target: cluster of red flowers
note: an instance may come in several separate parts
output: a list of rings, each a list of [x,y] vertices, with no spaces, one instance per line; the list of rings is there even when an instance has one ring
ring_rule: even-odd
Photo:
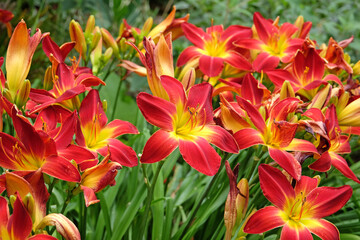
[[[324,239],[339,239],[339,234],[335,226],[320,218],[330,215],[344,206],[351,196],[352,190],[348,185],[338,188],[324,187],[316,188],[320,181],[302,175],[302,164],[309,159],[315,159],[308,168],[321,172],[328,172],[332,165],[348,178],[358,183],[360,181],[350,168],[344,158],[339,155],[351,152],[349,142],[351,135],[358,135],[360,124],[360,102],[356,77],[359,73],[357,64],[353,65],[343,49],[351,42],[352,38],[338,43],[331,38],[328,44],[320,47],[308,36],[312,24],[299,17],[295,24],[287,23],[279,24],[279,18],[274,21],[263,18],[260,13],[254,13],[254,27],[231,25],[225,31],[222,25],[212,26],[204,30],[186,22],[181,25],[186,38],[195,45],[187,48],[181,53],[177,61],[177,66],[182,68],[173,70],[171,35],[166,35],[158,40],[157,44],[150,38],[144,38],[143,44],[145,52],[133,44],[138,51],[141,61],[147,69],[126,63],[121,66],[138,73],[146,71],[150,88],[153,94],[140,93],[137,98],[137,103],[146,120],[161,129],[152,135],[146,144],[140,162],[151,163],[164,159],[178,146],[185,161],[195,169],[204,174],[213,175],[218,172],[221,160],[219,156],[209,143],[213,144],[225,152],[236,153],[240,150],[259,145],[266,145],[270,158],[275,161],[269,164],[282,168],[284,173],[268,165],[261,165],[259,169],[260,184],[264,194],[276,207],[267,207],[255,213],[243,228],[244,233],[261,233],[280,226],[285,226],[280,239],[311,239],[311,232]],[[235,227],[235,218],[224,216],[228,226]],[[230,193],[227,205],[236,200],[236,195]],[[221,106],[213,111],[212,103],[218,102]],[[233,209],[226,211],[225,216],[236,210],[233,203]],[[291,186],[291,180],[297,184],[294,190]],[[196,85],[196,77],[201,81]],[[234,186],[233,191],[240,191]]]
[[[222,25],[211,26],[205,31],[187,22],[189,17],[175,19],[175,7],[168,17],[153,29],[150,18],[141,30],[130,26],[125,20],[116,39],[105,29],[95,26],[95,18],[90,16],[84,32],[78,22],[72,21],[69,28],[72,41],[59,46],[52,40],[49,33],[42,34],[39,30],[31,37],[24,21],[19,22],[12,34],[6,55],[5,74],[0,69],[1,91],[1,110],[6,112],[14,127],[16,137],[0,131],[0,166],[7,170],[0,178],[0,192],[6,192],[15,209],[10,217],[6,198],[0,198],[2,220],[0,231],[1,239],[16,233],[21,240],[35,233],[30,239],[54,239],[41,230],[48,224],[59,226],[60,233],[68,239],[80,239],[80,235],[74,224],[62,214],[47,214],[46,206],[49,196],[43,173],[68,182],[74,182],[71,194],[84,193],[86,206],[98,202],[95,193],[115,183],[114,179],[121,166],[132,167],[138,165],[138,157],[134,150],[116,138],[124,134],[138,134],[136,127],[128,122],[116,119],[108,123],[105,107],[95,87],[106,83],[95,75],[102,71],[112,56],[121,60],[121,67],[147,77],[151,94],[143,92],[137,95],[137,104],[142,114],[149,123],[159,128],[148,140],[141,154],[140,163],[153,163],[163,160],[178,147],[183,158],[191,167],[206,175],[216,175],[221,165],[221,157],[210,143],[225,152],[236,154],[241,150],[255,146],[264,153],[269,152],[268,164],[261,164],[258,170],[261,188],[266,198],[275,205],[266,207],[252,214],[245,212],[249,196],[247,180],[236,186],[237,176],[226,164],[231,186],[225,210],[226,237],[231,238],[232,230],[246,217],[241,233],[261,233],[283,225],[281,239],[311,239],[311,232],[324,239],[339,239],[339,233],[335,226],[322,218],[340,210],[352,195],[351,187],[318,187],[319,179],[302,176],[303,163],[316,159],[307,167],[320,172],[327,172],[333,166],[349,179],[360,183],[344,158],[339,155],[351,152],[349,141],[352,135],[360,135],[360,103],[357,76],[360,72],[359,63],[352,64],[344,49],[353,39],[338,42],[330,38],[328,45],[319,46],[308,36],[312,25],[300,16],[294,24],[264,19],[259,12],[254,14],[254,27],[231,25],[225,31]],[[43,50],[51,63],[44,76],[44,89],[33,89],[27,77],[35,50],[42,40]],[[172,41],[183,35],[194,45],[187,48],[179,55],[175,70],[173,64]],[[144,68],[128,60],[124,56],[135,49]],[[79,58],[72,58],[70,66],[66,61],[67,56],[74,48],[79,54]],[[0,57],[0,68],[5,60]],[[86,67],[90,59],[92,68]],[[107,50],[103,54],[103,43]]]

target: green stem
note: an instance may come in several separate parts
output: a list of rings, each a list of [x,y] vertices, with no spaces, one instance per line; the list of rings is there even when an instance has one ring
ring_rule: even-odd
[[[161,169],[164,163],[164,161],[160,161],[158,164],[155,174],[150,185],[149,184],[146,172],[145,167],[143,167],[143,171],[145,182],[145,183],[148,187],[148,194],[147,198],[145,211],[143,217],[142,222],[140,226],[140,234],[137,236],[143,237],[146,226],[147,221],[149,213],[152,200],[156,182],[159,175]]]
[[[100,192],[97,194],[100,200],[101,210],[102,210],[105,222],[105,226],[108,233],[107,232],[107,236],[112,236],[111,221],[110,222],[109,209],[106,200],[104,196],[103,192]]]
[[[206,198],[212,187],[218,178],[227,158],[228,154],[226,154],[222,160],[221,163],[220,167],[218,171],[202,194],[202,195],[198,201],[195,204],[190,213],[190,215],[186,220],[186,221],[179,231],[177,232],[181,233],[180,237],[175,236],[175,239],[183,239],[184,236],[190,226],[191,223],[196,214],[199,209],[201,204],[205,198]]]
[[[116,58],[113,58],[112,62],[111,62],[105,75],[103,79],[102,79],[105,83],[105,81],[113,70],[112,67],[116,60]],[[101,83],[98,89],[99,93],[103,85]]]
[[[118,99],[120,94],[121,86],[122,88],[123,79],[122,79],[123,77],[121,73],[120,82],[116,93],[114,105],[113,107],[111,119],[114,119],[115,113],[115,111],[117,107]]]
[[[48,191],[49,195],[49,198],[47,202],[46,212],[47,214],[49,213],[50,205],[50,197],[51,199],[53,189],[58,180],[54,178],[52,182],[50,183]]]

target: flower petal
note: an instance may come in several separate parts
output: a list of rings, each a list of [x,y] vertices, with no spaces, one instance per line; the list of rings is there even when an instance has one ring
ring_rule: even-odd
[[[160,161],[167,157],[172,152],[176,149],[178,145],[178,141],[166,131],[160,129],[151,136],[146,143],[141,157],[140,162],[145,163],[152,163]]]
[[[185,109],[188,110],[188,107],[201,110],[198,113],[198,122],[201,123],[207,124],[209,123],[213,123],[213,118],[212,97],[212,90],[213,90],[212,86],[208,83],[200,83],[202,84],[197,84],[190,88],[189,92],[188,93],[188,99],[186,104]]]
[[[70,163],[69,161],[62,157],[54,155],[52,155],[47,158],[42,166],[42,171],[47,174],[54,177],[65,181],[76,182],[80,182],[81,178],[80,174],[75,166]]]
[[[280,208],[280,209],[284,209],[288,203],[288,201],[295,198],[295,192],[287,178],[282,173],[280,170],[265,164],[261,164],[258,169],[259,173],[260,185],[265,197],[276,206]]]
[[[300,180],[301,181],[296,182],[296,185],[294,189],[295,191],[295,195],[298,195],[296,196],[303,194],[303,196],[307,196],[310,192],[318,186],[319,182],[317,178],[311,178],[307,176],[302,176]]]
[[[139,133],[137,129],[134,125],[129,122],[118,119],[116,119],[111,122],[104,128],[100,131],[109,131],[111,132],[109,136],[109,138],[115,138],[124,134],[137,134]]]
[[[109,150],[111,155],[109,160],[117,162],[124,166],[131,167],[137,166],[138,164],[138,160],[137,156],[135,152],[131,147],[126,145],[119,140],[117,139],[111,138],[107,140],[108,142],[108,146],[106,146],[97,150],[101,155],[106,156]]]
[[[330,152],[331,162],[333,166],[337,169],[346,177],[358,183],[360,183],[360,181],[354,173],[350,168],[347,163],[346,160],[339,155],[332,152]]]
[[[170,76],[169,76],[164,75],[160,77],[161,81],[162,84],[169,97],[170,102],[178,106],[178,104],[183,106],[186,100],[186,97],[184,88],[181,82],[174,78]]]
[[[262,136],[260,132],[254,129],[248,128],[244,129],[242,129],[235,133],[234,136],[235,139],[238,145],[240,150],[245,149],[254,145],[261,144],[265,144]]]
[[[81,186],[81,190],[84,192],[84,196],[86,207],[88,207],[93,204],[100,202],[99,198],[98,200],[93,189],[90,188],[85,186]]]
[[[200,133],[203,131],[207,132],[209,131],[210,133],[203,136],[208,142],[213,144],[222,150],[227,152],[234,153],[238,153],[238,147],[232,135],[227,131],[221,127],[220,126],[212,125],[208,125],[204,127],[204,128]]]
[[[310,142],[302,139],[293,138],[293,139],[288,146],[282,148],[285,150],[290,151],[295,151],[308,152],[317,153],[318,152],[314,145]]]
[[[328,172],[326,171],[330,170],[332,162],[331,158],[328,152],[325,152],[321,154],[320,158],[313,163],[308,166],[310,169],[321,172]]]
[[[262,233],[270,230],[284,225],[285,224],[284,220],[280,217],[281,211],[281,210],[273,206],[268,206],[266,207],[261,209],[255,212],[250,218],[246,224],[244,228],[244,233],[257,234]]]
[[[153,125],[169,131],[173,130],[173,118],[172,116],[176,114],[176,108],[174,104],[163,99],[155,96],[153,96],[147,93],[142,92],[137,95],[137,103],[140,110],[147,121]]]
[[[310,231],[311,232],[319,237],[323,240],[336,240],[340,239],[339,236],[339,232],[335,225],[323,219],[311,219],[307,220],[302,220],[301,223],[303,223]]]
[[[301,171],[302,169],[300,164],[295,158],[293,155],[283,150],[268,147],[270,157],[274,160],[287,172],[296,180],[300,180],[301,176]]]
[[[202,55],[199,60],[199,68],[201,71],[201,72],[210,77],[214,77],[219,75],[223,69],[224,65],[223,62],[224,62],[223,58],[218,57],[214,57],[206,55]]]
[[[184,65],[189,61],[194,58],[199,56],[203,54],[198,50],[202,50],[198,48],[193,46],[190,46],[181,52],[178,58],[177,62],[177,66],[179,67]]]
[[[103,109],[102,103],[98,91],[94,89],[92,89],[83,100],[80,107],[79,112],[80,121],[82,126],[85,126],[89,124],[93,124],[96,117],[99,122],[100,123],[100,127],[104,127],[106,124],[108,120],[105,113]]]
[[[255,71],[260,72],[266,70],[274,70],[279,64],[280,60],[278,57],[274,56],[271,55],[266,52],[261,52],[256,58],[253,63],[253,67]]]
[[[184,22],[181,25],[182,28],[186,38],[197,47],[202,48],[204,44],[204,40],[206,40],[209,38],[210,38],[202,29],[192,24]]]
[[[338,188],[332,187],[320,187],[315,189],[307,196],[306,200],[306,204],[311,206],[306,215],[312,216],[315,218],[322,218],[330,215],[338,211],[345,205],[352,195],[352,188],[347,185]],[[306,206],[303,207],[306,208]]]
[[[23,204],[19,195],[18,194],[16,200],[14,204],[13,213],[10,217],[8,222],[7,229],[10,235],[14,237],[14,239],[26,239],[29,234],[31,233],[32,227],[32,221],[30,216]]]
[[[225,62],[226,62],[232,66],[241,70],[245,70],[248,71],[252,70],[252,66],[250,62],[243,56],[240,54],[236,52],[228,52],[229,54],[229,56],[224,58]]]
[[[262,134],[265,132],[266,128],[265,122],[262,116],[259,112],[253,105],[243,98],[237,96],[236,99],[240,106],[245,110],[252,122],[255,126]]]
[[[290,240],[288,239],[295,240],[313,240],[313,238],[310,232],[307,228],[300,224],[297,223],[290,226],[290,224],[285,224],[281,233],[281,235],[280,240]]]
[[[196,170],[206,175],[211,176],[215,175],[220,167],[221,159],[219,155],[216,152],[204,138],[199,137],[194,141],[188,141],[179,139],[179,146],[180,152],[187,163]]]

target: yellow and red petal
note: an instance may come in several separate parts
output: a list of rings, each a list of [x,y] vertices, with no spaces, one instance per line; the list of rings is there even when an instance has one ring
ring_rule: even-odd
[[[81,186],[81,190],[82,190],[84,194],[84,198],[86,206],[87,207],[88,207],[93,204],[100,202],[99,198],[98,200],[93,189],[90,188],[85,186]]]
[[[295,92],[297,92],[301,86],[301,84],[298,79],[297,79],[289,72],[285,70],[281,69],[276,69],[272,70],[268,70],[265,72],[269,78],[274,84],[276,87],[281,88],[285,80],[289,81]]]
[[[99,84],[106,85],[101,79],[95,76],[91,73],[83,73],[79,75],[78,75],[75,80],[75,85],[79,85],[81,84],[85,86],[85,87],[98,86]]]
[[[294,187],[295,195],[298,196],[302,194],[306,197],[309,193],[317,187],[319,183],[319,180],[316,178],[311,178],[307,176],[302,176],[300,180],[301,181],[296,182],[295,189]]]
[[[339,232],[335,225],[331,223],[324,219],[312,219],[306,220],[308,219],[304,220],[301,220],[301,223],[305,225],[310,231],[312,233],[316,235],[322,239],[323,240],[338,240],[340,239]]]
[[[309,230],[304,226],[296,222],[295,222],[292,221],[287,224],[285,224],[283,228],[281,233],[280,240],[290,240],[288,239],[295,240],[313,240],[313,238]]]
[[[294,151],[307,152],[316,153],[318,152],[315,146],[311,142],[301,139],[293,138],[289,145],[285,147],[282,148],[285,150],[290,151]]]
[[[50,155],[52,156],[47,157],[43,164],[41,168],[43,172],[49,175],[54,177],[65,181],[76,182],[80,182],[81,178],[80,174],[75,166],[69,161],[62,157],[54,155]]]
[[[306,215],[311,216],[314,218],[322,218],[331,215],[339,210],[345,205],[352,195],[352,189],[349,185],[345,185],[337,188],[333,187],[320,187],[315,189],[307,196],[305,205],[309,205],[303,207],[307,208],[308,207],[309,209]]]
[[[117,174],[117,169],[121,169],[121,165],[119,163],[115,162],[109,162],[109,157],[107,157],[111,155],[108,154],[103,160],[101,163],[91,168],[86,169],[82,175],[81,185],[82,187],[86,187],[92,189],[95,193],[103,189],[107,186],[110,185],[114,185],[115,181],[116,180],[114,180]]]
[[[204,41],[206,41],[210,39],[210,36],[206,33],[200,28],[195,26],[195,25],[188,23],[184,22],[186,23],[182,23],[181,27],[182,27],[184,33],[186,38],[197,47],[199,48],[203,48],[204,44]]]
[[[80,122],[82,126],[86,126],[89,124],[99,124],[101,128],[105,126],[108,120],[102,106],[102,103],[98,91],[94,89],[92,89],[83,100],[80,108],[79,111]],[[93,123],[96,118],[97,122]]]
[[[250,101],[253,105],[258,106],[262,104],[264,98],[270,96],[270,91],[256,79],[254,78],[252,74],[249,73],[244,76],[242,83],[242,89],[246,89],[246,91],[242,91],[241,93],[241,97],[245,98],[245,99]]]
[[[41,32],[38,28],[36,32],[31,38],[25,22],[22,19],[15,28],[9,43],[7,52],[6,63],[7,81],[10,92],[12,90],[15,97],[16,92],[23,83],[29,71],[31,63],[32,58],[37,46],[40,42],[41,38]]]
[[[94,166],[98,163],[97,155],[93,152],[86,148],[77,145],[71,144],[66,147],[66,148],[59,150],[58,151],[58,155],[65,158],[70,161],[73,160],[77,163],[80,168],[81,171],[83,171],[87,168]]]
[[[358,183],[360,183],[360,181],[358,178],[350,168],[347,163],[346,160],[336,153],[330,152],[329,154],[331,158],[331,162],[333,166],[337,169],[346,177]]]
[[[244,109],[254,125],[262,134],[264,134],[266,130],[266,127],[265,122],[262,116],[259,112],[253,105],[243,98],[237,96],[236,99],[240,106]]]
[[[199,68],[201,71],[201,72],[210,77],[214,77],[220,75],[220,74],[224,67],[224,63],[223,65],[224,60],[223,58],[210,56],[206,55],[201,55],[199,61]]]
[[[111,138],[107,140],[107,146],[101,148],[96,150],[103,156],[106,156],[109,151],[111,155],[109,160],[114,161],[120,163],[120,164],[128,167],[132,167],[137,166],[138,162],[138,160],[137,156],[135,152],[131,147],[126,145],[119,140],[114,138]]]
[[[296,180],[300,180],[301,176],[301,171],[302,169],[300,164],[295,157],[291,154],[283,150],[268,147],[270,157],[275,161],[287,172]]]
[[[32,236],[28,238],[26,239],[28,240],[56,240],[58,239],[54,237],[49,235],[43,234],[37,234]]]
[[[289,202],[295,198],[295,192],[289,181],[287,180],[286,176],[282,174],[280,170],[265,164],[261,164],[258,169],[259,173],[260,185],[265,197],[276,206],[283,210],[288,204]]]
[[[204,127],[203,131],[207,132],[209,134],[202,135],[201,131],[200,130],[200,135],[204,137],[208,142],[213,144],[222,150],[226,152],[234,153],[238,153],[239,150],[235,140],[231,134],[223,128],[219,126],[215,125],[208,125]]]
[[[180,152],[187,163],[196,170],[206,175],[211,176],[216,174],[220,166],[221,158],[205,139],[201,137],[197,137],[194,141],[190,141],[179,139],[179,146]]]
[[[177,106],[182,105],[183,107],[186,101],[186,97],[184,88],[181,82],[174,78],[170,76],[163,75],[159,78],[161,79],[161,83],[168,95],[170,102],[171,102]]]
[[[236,41],[233,44],[237,47],[248,49],[251,49],[262,50],[262,48],[263,42],[259,40],[255,39],[240,39]]]
[[[264,145],[265,144],[262,134],[257,130],[249,128],[245,128],[240,130],[234,134],[234,137],[238,145],[240,150],[245,149],[258,144]]]
[[[160,129],[151,136],[146,143],[140,160],[141,163],[152,163],[160,161],[167,157],[169,155],[177,148],[178,144],[178,140],[168,132]]]
[[[275,228],[283,226],[285,223],[283,219],[281,217],[281,213],[282,211],[280,209],[273,206],[268,206],[266,207],[261,209],[255,212],[250,218],[246,224],[244,228],[244,232],[247,233],[253,234],[257,234],[265,232]]]

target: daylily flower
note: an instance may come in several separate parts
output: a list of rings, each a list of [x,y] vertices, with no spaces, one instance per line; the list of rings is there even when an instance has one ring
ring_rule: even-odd
[[[293,57],[295,53],[301,46],[304,40],[299,38],[293,38],[292,36],[297,32],[298,28],[292,24],[288,23],[281,24],[281,27],[276,26],[272,21],[265,19],[259,12],[255,12],[253,18],[253,19],[258,39],[253,38],[251,39],[240,39],[235,42],[235,45],[242,48],[258,50],[259,54],[254,61],[254,65],[258,66],[255,70],[259,70],[265,68],[275,68],[279,64],[280,60],[284,63],[290,62]]]
[[[311,108],[303,114],[315,121],[319,122],[323,122],[325,125],[328,141],[326,141],[325,146],[328,149],[322,153],[320,158],[308,167],[317,171],[324,172],[329,171],[332,165],[337,169],[345,176],[350,179],[354,180],[355,182],[360,183],[360,181],[349,167],[345,159],[338,154],[342,154],[351,153],[351,148],[349,142],[349,136],[345,135],[341,135],[341,130],[338,124],[335,107],[336,106],[332,105],[327,109],[325,116],[319,109]],[[319,144],[318,148],[324,146],[321,146],[321,137],[319,134]]]
[[[30,114],[37,112],[51,105],[61,105],[66,108],[70,110],[74,110],[79,108],[80,102],[77,96],[81,93],[85,92],[89,86],[96,86],[100,84],[106,85],[102,80],[90,73],[84,73],[80,74],[76,77],[73,71],[64,63],[60,63],[57,68],[56,74],[53,78],[53,89],[49,91],[44,90],[40,89],[31,89],[29,97],[33,102],[28,104],[27,108],[30,109]]]
[[[182,66],[193,59],[197,59],[200,70],[209,77],[218,76],[224,67],[224,62],[242,70],[250,70],[253,68],[246,58],[236,51],[236,47],[232,43],[238,39],[247,39],[251,37],[252,33],[250,28],[238,25],[233,25],[224,30],[222,25],[217,25],[206,29],[206,32],[192,24],[188,23],[183,23],[182,26],[186,38],[196,46],[191,46],[185,49],[180,55],[177,62],[177,66]]]
[[[140,110],[148,122],[160,128],[160,129],[152,135],[146,144],[140,161],[143,163],[152,163],[160,161],[166,157],[179,146],[180,152],[187,163],[198,171],[207,175],[214,175],[220,166],[221,158],[209,144],[210,143],[214,144],[222,150],[233,153],[237,153],[238,149],[233,137],[224,129],[214,124],[211,101],[212,86],[207,83],[198,84],[190,88],[187,96],[182,84],[178,80],[168,76],[161,76],[161,81],[163,86],[169,97],[169,101],[160,98],[143,92],[137,96],[137,103]]]
[[[297,182],[294,189],[284,174],[279,170],[268,165],[263,164],[259,166],[259,176],[261,188],[266,198],[276,206],[268,206],[257,211],[249,220],[245,226],[244,232],[254,234],[262,233],[278,227],[284,226],[281,232],[280,240],[291,239],[297,240],[304,239],[312,239],[311,232],[322,239],[339,239],[339,232],[335,225],[321,218],[331,215],[341,209],[351,197],[352,191],[351,187],[347,185],[338,188],[332,187],[318,187],[318,179],[302,176],[300,181]]]
[[[55,142],[44,131],[36,131],[29,121],[18,113],[14,106],[12,109],[12,118],[14,126],[18,139],[11,136],[5,133],[0,132],[0,166],[11,170],[30,171],[36,171],[40,169],[42,172],[65,181],[80,182],[81,178],[77,168],[69,161],[58,155]]]
[[[350,38],[338,43],[331,37],[329,40],[327,48],[323,49],[320,55],[326,59],[327,61],[326,67],[331,70],[335,70],[336,71],[340,69],[344,69],[347,73],[352,74],[353,70],[351,66],[346,61],[344,58],[344,52],[343,48],[344,48],[349,44],[350,44],[353,39],[353,37]]]
[[[41,39],[41,32],[38,28],[36,32],[31,38],[25,22],[21,20],[16,27],[10,40],[7,52],[6,63],[6,77],[8,89],[4,90],[4,94],[10,102],[15,103],[19,106],[21,106],[25,103],[21,101],[27,94],[26,100],[30,90],[30,89],[25,82],[25,80],[28,74],[34,52]],[[26,90],[28,92],[20,94],[20,92],[24,91]],[[28,81],[28,86],[30,83]]]
[[[76,137],[76,141],[79,145],[87,148],[92,151],[100,153],[102,156],[106,156],[110,152],[111,154],[110,159],[123,165],[128,167],[132,167],[138,164],[137,156],[132,148],[122,143],[117,137],[124,134],[138,134],[138,131],[135,126],[128,122],[117,119],[109,123],[105,113],[97,90],[93,89],[88,94],[83,100],[79,111],[80,121],[79,119],[80,126],[77,130]]]
[[[121,165],[116,162],[109,162],[110,152],[102,161],[100,164],[90,168],[87,168],[82,174],[82,179],[80,185],[81,189],[84,193],[85,202],[87,207],[100,201],[97,199],[95,194],[103,189],[108,185],[112,186],[116,183],[114,179],[116,177],[118,169],[121,169]]]
[[[285,80],[289,81],[295,92],[301,95],[310,100],[312,100],[318,91],[320,85],[324,84],[326,85],[328,81],[334,81],[342,87],[343,86],[341,82],[338,77],[332,74],[328,74],[324,77],[325,69],[325,63],[323,58],[317,53],[316,49],[312,48],[308,48],[306,52],[298,51],[294,59],[290,66],[285,69],[279,69],[266,71],[266,73],[270,79],[275,85],[276,87],[280,88]]]
[[[246,112],[252,124],[257,129],[251,128],[242,129],[235,133],[234,136],[240,149],[244,149],[252,146],[258,144],[264,145],[268,147],[270,157],[274,160],[295,179],[299,180],[301,176],[301,165],[295,157],[286,151],[299,151],[317,153],[315,146],[311,143],[305,140],[294,138],[297,128],[297,123],[288,122],[287,117],[289,113],[293,113],[298,107],[300,100],[296,98],[287,98],[273,104],[269,111],[268,115],[265,119],[255,107],[243,98],[237,97],[237,100],[239,104]]]

